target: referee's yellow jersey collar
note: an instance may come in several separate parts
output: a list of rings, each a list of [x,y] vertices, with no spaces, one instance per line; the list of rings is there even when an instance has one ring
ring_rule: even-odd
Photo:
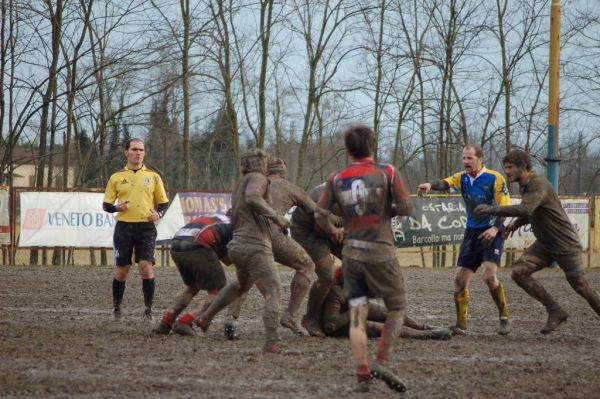
[[[143,165],[142,163],[142,167],[138,169],[131,169],[126,165],[124,166],[123,171],[129,171],[136,172],[142,170],[140,171],[144,171],[148,170],[144,163]]]

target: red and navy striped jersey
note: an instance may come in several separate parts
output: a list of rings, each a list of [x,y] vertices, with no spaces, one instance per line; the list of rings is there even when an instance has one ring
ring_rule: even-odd
[[[226,216],[218,215],[213,216],[201,216],[193,219],[174,234],[173,240],[191,241],[196,243],[205,248],[213,249],[220,259],[227,254],[226,244],[232,239],[232,226],[230,220]]]
[[[391,227],[392,205],[396,206],[396,215],[408,215],[412,210],[411,200],[406,186],[393,165],[388,164],[376,163],[370,158],[354,159],[351,165],[330,175],[325,188],[319,200],[319,205],[329,210],[337,202],[341,208],[343,213],[346,238],[344,243],[343,256],[363,261],[385,261],[395,256],[395,246]]]

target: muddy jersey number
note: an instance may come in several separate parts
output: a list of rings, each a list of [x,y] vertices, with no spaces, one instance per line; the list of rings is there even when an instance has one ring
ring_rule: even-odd
[[[365,187],[364,181],[360,179],[353,181],[351,185],[351,193],[352,203],[355,204],[354,207],[355,213],[358,215],[363,215],[365,212],[366,199],[367,195]]]

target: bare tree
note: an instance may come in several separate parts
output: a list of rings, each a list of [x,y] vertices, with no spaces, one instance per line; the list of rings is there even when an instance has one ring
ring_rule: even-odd
[[[334,77],[340,63],[357,48],[351,45],[349,49],[342,49],[342,45],[350,30],[350,23],[353,18],[361,13],[363,9],[347,2],[326,0],[322,1],[294,0],[294,11],[300,26],[292,22],[291,29],[300,33],[304,40],[308,67],[308,75],[306,91],[306,99],[304,105],[304,119],[300,142],[296,175],[296,182],[302,181],[304,170],[304,163],[309,145],[309,140],[312,134],[314,119],[314,111],[319,103],[320,97],[325,91],[326,84]],[[330,65],[331,70],[319,80],[319,73],[323,67],[322,64]],[[337,58],[333,58],[337,51],[341,51]],[[315,26],[315,19],[320,19]]]
[[[228,7],[226,7],[225,0],[210,0],[209,7],[211,11],[214,23],[213,38],[217,45],[215,52],[215,61],[217,62],[221,76],[222,89],[225,101],[225,107],[230,123],[231,141],[235,164],[239,166],[240,152],[237,113],[234,101],[233,84],[234,81],[232,64],[229,20],[228,15],[234,12],[232,1],[228,1]]]

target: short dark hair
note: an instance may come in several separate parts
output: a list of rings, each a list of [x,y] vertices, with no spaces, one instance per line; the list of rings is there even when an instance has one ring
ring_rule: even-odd
[[[371,156],[375,143],[375,135],[372,129],[362,124],[354,124],[347,128],[344,134],[344,139],[346,148],[353,158],[358,158]]]
[[[483,148],[480,145],[476,144],[468,144],[463,148],[466,149],[472,148],[474,150],[476,158],[483,158],[484,156]]]
[[[140,142],[145,145],[144,141],[142,139],[136,138],[130,138],[125,144],[125,145],[124,149],[127,150],[129,149],[132,142]]]
[[[528,152],[518,149],[509,151],[504,157],[503,160],[503,164],[510,163],[514,165],[519,168],[525,168],[525,170],[530,171],[532,170],[532,160]]]

